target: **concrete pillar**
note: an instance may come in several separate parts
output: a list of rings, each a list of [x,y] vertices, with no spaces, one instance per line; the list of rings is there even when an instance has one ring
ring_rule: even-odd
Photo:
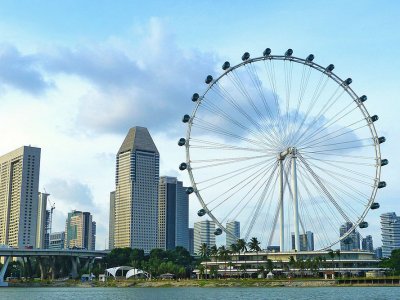
[[[87,270],[89,267],[90,262],[90,258],[87,258],[83,267],[83,270]]]
[[[49,257],[50,266],[51,274],[51,279],[54,280],[55,278],[55,258],[56,260],[55,256],[50,256],[52,257]]]
[[[11,259],[11,257],[10,256],[6,256],[4,262],[4,263],[0,271],[0,287],[3,286],[8,286],[8,283],[6,282],[4,282],[4,277],[9,263]]]
[[[71,257],[71,270],[70,274],[73,279],[74,279],[78,278],[79,274],[78,273],[78,268],[79,258],[77,257]]]
[[[46,267],[43,260],[43,257],[37,257],[37,262],[38,262],[41,275],[41,280],[44,280],[46,277]]]
[[[31,261],[29,256],[27,256],[26,259],[27,273],[27,277],[32,278],[32,266]]]

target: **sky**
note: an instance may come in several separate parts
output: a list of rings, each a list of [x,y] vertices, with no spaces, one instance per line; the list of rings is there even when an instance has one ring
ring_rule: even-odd
[[[394,211],[400,214],[398,196],[400,191],[398,143],[400,128],[397,116],[399,112],[398,89],[400,62],[397,54],[400,46],[399,21],[400,4],[396,1],[203,1],[29,1],[1,1],[0,7],[0,154],[4,154],[26,144],[42,148],[40,180],[40,190],[49,192],[56,208],[53,219],[53,231],[64,230],[66,213],[73,209],[91,211],[97,224],[97,249],[103,249],[108,242],[109,193],[115,188],[115,155],[130,127],[138,125],[148,127],[159,150],[161,158],[160,175],[176,176],[189,185],[188,175],[177,171],[178,164],[185,159],[184,151],[176,146],[178,138],[185,135],[186,128],[179,119],[194,108],[190,99],[193,92],[205,90],[204,79],[207,74],[219,74],[220,65],[226,60],[237,63],[245,50],[258,57],[267,46],[275,53],[283,53],[290,47],[296,56],[305,57],[312,52],[320,65],[335,64],[337,76],[353,78],[352,88],[362,94],[368,95],[367,109],[380,117],[376,125],[378,133],[388,139],[381,149],[383,158],[389,159],[390,164],[382,169],[382,178],[389,186],[379,191],[376,200],[382,207],[368,214],[367,219],[370,225],[365,234],[373,234],[375,246],[380,244],[379,213]],[[199,206],[192,195],[190,201],[192,216]]]

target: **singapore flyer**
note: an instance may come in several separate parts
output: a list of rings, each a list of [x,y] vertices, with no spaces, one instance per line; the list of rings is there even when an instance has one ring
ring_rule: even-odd
[[[186,158],[178,168],[189,173],[191,184],[186,193],[196,195],[202,207],[197,214],[203,218],[211,218],[216,225],[215,235],[234,235],[225,225],[230,221],[240,222],[240,238],[247,240],[256,236],[263,250],[273,245],[279,245],[282,252],[294,249],[300,252],[300,236],[309,231],[313,232],[316,249],[329,249],[356,229],[362,234],[362,229],[368,227],[367,216],[368,210],[379,208],[379,204],[374,201],[378,190],[387,184],[380,179],[381,167],[388,164],[388,160],[381,157],[380,145],[385,142],[385,138],[377,133],[375,125],[379,118],[367,111],[367,96],[357,93],[351,88],[352,79],[336,76],[334,64],[323,66],[315,63],[313,53],[303,58],[295,57],[292,48],[276,56],[268,47],[257,57],[251,58],[249,53],[245,52],[236,66],[224,61],[220,74],[205,76],[205,91],[192,94],[193,112],[183,115],[183,122],[187,124],[186,136],[181,138],[178,144],[186,149]],[[339,237],[338,228],[345,223],[351,224],[346,233]]]

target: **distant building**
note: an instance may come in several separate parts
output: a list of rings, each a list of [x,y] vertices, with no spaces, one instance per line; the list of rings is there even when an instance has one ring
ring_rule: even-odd
[[[89,212],[73,211],[68,214],[66,222],[65,237],[65,249],[73,249],[75,248],[80,249],[95,250],[96,224],[92,219],[92,216]]]
[[[189,228],[188,231],[189,247],[189,249],[188,250],[191,255],[194,255],[195,251],[194,253],[194,228]]]
[[[49,249],[56,250],[60,250],[64,249],[65,239],[65,232],[54,232],[49,234]]]
[[[114,250],[114,243],[115,223],[115,191],[114,191],[110,193],[110,201],[109,220],[109,244],[108,249],[112,250],[113,248]]]
[[[382,255],[385,259],[385,257],[390,257],[393,250],[400,248],[400,217],[397,216],[395,212],[388,212],[390,213],[385,213],[380,216],[381,221],[382,241]]]
[[[158,196],[158,228],[157,247],[163,249],[168,250],[173,249],[177,246],[181,246],[187,249],[189,248],[188,231],[188,212],[189,208],[188,201],[188,194],[184,191],[187,189],[183,187],[182,182],[178,181],[176,177],[162,176],[164,177],[160,177]]]
[[[300,251],[313,251],[314,249],[314,237],[313,232],[309,231],[308,230],[305,234],[301,234],[299,235],[300,241]],[[294,233],[291,234],[292,244],[292,250],[296,249],[295,248],[295,237]]]
[[[362,250],[365,250],[370,252],[374,252],[373,241],[373,240],[371,235],[367,235],[366,237],[362,239]]]
[[[380,259],[382,259],[383,255],[382,257],[382,247],[377,247],[374,252],[375,252],[375,258]]]
[[[0,157],[0,245],[8,245],[12,247],[22,248],[27,247],[37,247],[37,241],[38,193],[41,149],[28,146],[24,146]]]
[[[240,222],[236,221],[230,221],[226,223],[226,229],[229,233],[226,234],[226,247],[230,248],[229,247],[233,244],[236,244],[237,240],[240,239]]]
[[[116,163],[115,215],[114,232],[114,247],[127,247],[143,249],[145,253],[148,253],[157,246],[158,218],[158,195],[159,173],[159,153],[151,137],[149,132],[146,128],[137,126],[130,129],[117,154]]]
[[[360,235],[354,228],[351,233],[345,238],[341,240],[340,245],[340,249],[344,251],[356,250],[360,250],[361,249],[360,244]],[[353,227],[353,223],[349,222],[344,223],[340,228],[340,238],[344,235]]]
[[[37,218],[36,241],[36,248],[44,249],[48,249],[49,247],[49,231],[50,215],[50,211],[46,209],[47,206],[47,202],[49,194],[39,192],[38,199],[38,211]]]
[[[267,251],[272,252],[280,252],[280,246],[267,246]]]
[[[214,233],[215,229],[215,223],[212,221],[208,220],[204,220],[204,221],[195,222],[194,225],[194,252],[199,255],[199,250],[202,244],[204,243],[211,247],[216,244],[215,243],[215,237]]]

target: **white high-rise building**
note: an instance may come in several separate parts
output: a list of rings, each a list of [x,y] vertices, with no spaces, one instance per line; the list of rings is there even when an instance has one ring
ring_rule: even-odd
[[[178,181],[176,177],[162,176],[164,177],[160,177],[158,199],[159,197],[158,208],[158,238],[157,247],[163,249],[173,249],[177,246],[181,246],[189,250],[188,222],[188,212],[189,208],[188,203],[188,195],[185,190],[181,181]]]
[[[36,248],[46,249],[49,248],[49,225],[50,211],[47,210],[47,203],[49,194],[39,192],[38,201],[37,227],[36,238]]]
[[[233,244],[236,244],[238,239],[240,239],[240,222],[236,221],[230,221],[226,223],[226,229],[230,234],[226,234],[226,247],[230,248],[229,247]]]
[[[126,137],[117,154],[116,173],[115,208],[114,239],[114,247],[128,247],[142,249],[147,253],[157,247],[158,215],[158,195],[159,173],[159,153],[147,129],[143,127],[135,127],[130,129]]]
[[[380,215],[381,222],[382,240],[382,257],[390,257],[392,250],[400,249],[400,216],[397,216],[395,212],[391,212]]]
[[[28,146],[24,146],[0,157],[0,245],[3,244],[18,248],[31,247],[36,247],[37,224],[38,208],[38,193],[41,149]]]
[[[214,232],[215,230],[215,223],[212,221],[208,220],[204,220],[204,221],[195,222],[194,225],[194,253],[195,253],[199,254],[199,250],[202,244],[205,243],[210,247],[211,247],[216,244]]]

